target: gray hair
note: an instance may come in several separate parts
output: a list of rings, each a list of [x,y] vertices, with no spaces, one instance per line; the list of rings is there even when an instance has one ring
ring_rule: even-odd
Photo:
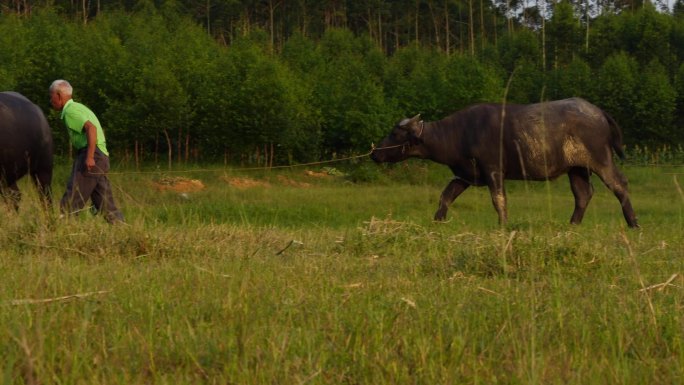
[[[72,87],[68,81],[62,79],[58,79],[58,80],[53,81],[49,88],[49,92],[56,92],[60,94],[65,95],[71,96],[73,92],[73,88]]]

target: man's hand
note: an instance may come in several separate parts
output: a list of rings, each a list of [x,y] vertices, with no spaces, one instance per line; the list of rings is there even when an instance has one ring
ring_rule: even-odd
[[[95,162],[94,157],[90,156],[87,156],[85,162],[85,166],[86,164],[87,171],[91,172],[94,168],[95,166]]]
[[[97,142],[97,129],[90,121],[86,121],[83,128],[86,134],[87,142],[87,148],[85,164],[88,172],[90,172],[94,169],[95,165],[94,155]]]

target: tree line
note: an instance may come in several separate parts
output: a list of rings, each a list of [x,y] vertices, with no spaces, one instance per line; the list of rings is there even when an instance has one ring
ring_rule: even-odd
[[[367,151],[401,118],[421,113],[425,120],[435,120],[475,102],[529,103],[575,96],[584,97],[609,112],[622,126],[627,145],[684,145],[684,4],[679,0],[671,11],[656,3],[620,0],[596,2],[537,2],[465,0],[357,1],[212,0],[198,1],[54,0],[46,1],[0,0],[0,89],[19,91],[44,108],[54,131],[58,153],[64,155],[68,145],[58,114],[48,111],[47,87],[54,79],[65,78],[75,86],[75,99],[91,107],[103,122],[112,152],[134,161],[224,161],[266,165],[289,164]]]

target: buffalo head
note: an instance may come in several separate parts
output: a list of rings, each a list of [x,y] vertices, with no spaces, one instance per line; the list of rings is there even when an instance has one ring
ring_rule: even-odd
[[[415,147],[422,144],[423,122],[420,118],[420,113],[412,118],[407,118],[402,120],[396,124],[388,136],[382,140],[378,146],[371,152],[371,159],[378,163],[389,162],[393,163],[402,161],[412,156],[416,156]]]

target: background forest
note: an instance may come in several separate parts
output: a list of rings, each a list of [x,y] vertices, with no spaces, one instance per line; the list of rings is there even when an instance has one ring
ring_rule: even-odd
[[[294,0],[140,0],[0,0],[0,89],[20,91],[49,112],[59,154],[66,155],[68,143],[56,113],[49,111],[47,89],[52,80],[65,77],[75,86],[75,99],[90,106],[99,116],[107,131],[110,150],[119,158],[133,161],[224,161],[247,164],[290,164],[368,151],[398,119],[420,113],[427,120],[435,120],[472,103],[484,101],[526,103],[576,96],[583,97],[610,112],[623,128],[627,146],[682,146],[684,135],[684,2],[679,0],[671,6],[637,0],[586,1],[412,0],[408,1]]]

